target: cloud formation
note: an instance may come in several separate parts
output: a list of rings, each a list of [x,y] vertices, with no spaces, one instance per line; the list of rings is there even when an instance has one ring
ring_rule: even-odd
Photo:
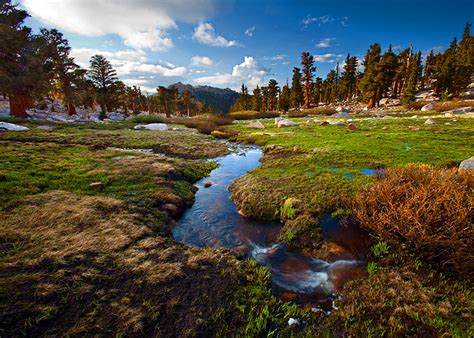
[[[252,37],[254,32],[255,32],[255,26],[251,26],[253,27],[248,27],[250,28],[246,29],[245,34],[246,35],[249,37]]]
[[[201,23],[196,27],[195,27],[193,35],[193,39],[203,44],[208,45],[219,47],[231,47],[241,45],[237,41],[233,40],[228,40],[222,36],[216,34],[213,26],[209,23]]]
[[[329,63],[337,61],[337,59],[342,57],[344,55],[340,54],[337,54],[327,53],[325,54],[318,54],[314,55],[314,60],[317,62],[325,63]]]
[[[200,77],[193,80],[194,83],[201,84],[205,84],[229,87],[233,89],[238,89],[243,82],[249,87],[250,91],[258,85],[260,86],[264,84],[264,79],[269,71],[255,60],[252,56],[245,56],[243,62],[233,67],[232,73],[226,74],[217,74],[210,76]]]
[[[321,39],[320,42],[315,45],[318,48],[327,48],[331,46],[331,42],[335,40],[335,38],[323,38],[325,39]]]
[[[212,59],[206,56],[193,56],[191,59],[191,64],[195,66],[212,66],[214,63]]]
[[[306,27],[313,23],[317,23],[319,27],[320,26],[328,23],[334,22],[335,19],[329,15],[325,15],[317,17],[314,17],[309,14],[308,13],[307,17],[302,20],[302,24]]]
[[[216,0],[175,0],[171,1],[137,0],[132,1],[124,0],[107,1],[87,0],[22,0],[22,5],[28,10],[30,14],[44,23],[52,25],[66,31],[87,36],[102,36],[108,34],[116,34],[121,37],[125,45],[135,49],[149,49],[155,51],[167,50],[173,46],[173,40],[167,36],[167,30],[177,28],[177,21],[196,23],[206,19],[214,13],[216,5]]]

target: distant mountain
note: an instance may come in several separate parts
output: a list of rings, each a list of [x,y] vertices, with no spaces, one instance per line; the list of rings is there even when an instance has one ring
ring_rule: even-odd
[[[170,85],[171,86],[175,86],[181,94],[184,90],[189,90],[194,98],[203,103],[212,106],[216,112],[227,113],[232,105],[233,105],[239,96],[237,92],[228,88],[224,89],[208,86],[195,86],[188,84],[184,84],[180,82]]]

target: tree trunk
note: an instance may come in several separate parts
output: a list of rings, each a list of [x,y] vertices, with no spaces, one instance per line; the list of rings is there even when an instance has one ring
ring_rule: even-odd
[[[28,109],[32,107],[32,99],[26,96],[16,95],[10,95],[9,98],[10,110],[10,114],[16,117],[21,118],[25,118],[29,116],[26,113],[26,109]]]
[[[375,100],[372,96],[372,98],[370,98],[368,104],[368,108],[371,109],[375,107]]]
[[[73,115],[77,114],[75,106],[71,103],[69,101],[68,106],[68,115]]]

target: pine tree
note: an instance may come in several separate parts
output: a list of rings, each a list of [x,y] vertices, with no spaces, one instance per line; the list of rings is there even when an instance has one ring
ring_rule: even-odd
[[[88,75],[95,87],[97,92],[97,98],[98,102],[101,107],[103,115],[110,110],[113,104],[113,100],[116,82],[118,79],[115,71],[110,63],[106,58],[101,55],[93,55],[90,61],[90,67]]]
[[[322,100],[321,94],[322,96],[322,85],[323,83],[322,78],[318,77],[317,77],[314,82],[313,87],[313,102],[317,107]]]
[[[455,94],[458,95],[471,83],[471,79],[474,74],[474,37],[470,33],[471,24],[468,22],[465,26],[461,42],[459,44],[457,56],[457,71],[455,79]]]
[[[376,43],[371,45],[364,59],[363,64],[365,70],[360,83],[360,87],[365,99],[368,101],[369,108],[372,108],[377,105],[380,99],[380,84],[377,80],[377,74],[379,69],[380,55],[381,49],[380,44]]]
[[[389,89],[393,87],[394,80],[395,82],[398,65],[398,61],[396,55],[392,51],[391,44],[386,53],[384,53],[376,67],[377,71],[375,82],[379,85],[379,89],[380,97],[387,97]]]
[[[432,76],[433,72],[434,58],[434,54],[432,49],[428,55],[427,54],[425,65],[423,77],[423,84],[427,84],[430,83]]]
[[[262,96],[261,91],[258,85],[257,85],[255,89],[253,91],[252,105],[252,109],[255,111],[259,111],[259,113],[262,109]]]
[[[273,79],[270,79],[268,85],[267,89],[268,101],[268,110],[271,111],[275,111],[277,108],[277,99],[279,91],[279,89],[277,81]]]
[[[343,100],[349,100],[355,95],[357,82],[357,57],[351,57],[349,53],[346,58],[345,63],[343,69],[343,73],[341,77],[340,83],[341,91],[341,96]]]
[[[290,96],[291,98],[291,107],[294,108],[300,108],[303,102],[303,93],[301,85],[301,81],[302,75],[301,77],[300,69],[294,66],[293,71],[291,90]]]
[[[421,52],[417,52],[414,56],[409,66],[409,75],[403,92],[402,99],[403,102],[410,102],[415,101],[415,94],[417,90],[418,84],[421,80],[422,71],[421,58]]]
[[[69,46],[68,41],[64,38],[62,33],[54,29],[49,30],[45,29],[41,29],[41,36],[46,40],[48,47],[48,54],[51,59],[52,71],[51,79],[53,88],[58,88],[59,90],[60,97],[68,108],[69,115],[72,115],[76,113],[75,106],[78,102],[78,98],[79,94],[77,86],[78,77],[81,77],[81,72],[77,72],[79,66],[74,63],[74,59],[69,56],[71,48]]]
[[[312,55],[308,52],[303,52],[302,55],[301,63],[303,67],[303,72],[302,70],[303,75],[301,79],[304,83],[304,109],[309,109],[311,106],[311,90],[314,73],[316,71],[316,67],[314,65],[314,59]]]
[[[0,0],[0,91],[9,96],[11,115],[18,117],[27,117],[26,110],[32,107],[34,97],[40,97],[46,93],[49,89],[48,55],[47,54],[45,40],[39,37],[31,35],[31,29],[23,25],[25,19],[29,16],[27,12],[18,8],[11,0]]]
[[[286,112],[289,110],[290,106],[290,99],[291,101],[290,93],[290,89],[288,83],[288,82],[282,87],[279,99],[279,109],[285,112]]]
[[[457,75],[457,57],[458,49],[457,40],[458,39],[454,38],[451,43],[449,48],[435,59],[434,74],[435,84],[434,89],[436,94],[441,97],[445,99],[451,95],[455,93],[455,82]]]

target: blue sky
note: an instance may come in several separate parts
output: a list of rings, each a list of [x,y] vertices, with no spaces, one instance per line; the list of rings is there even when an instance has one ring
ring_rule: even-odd
[[[297,0],[290,1],[174,0],[21,0],[20,4],[32,15],[26,23],[36,31],[41,27],[56,28],[63,32],[73,49],[72,53],[80,65],[87,67],[90,56],[99,52],[111,60],[121,79],[130,85],[137,84],[147,91],[152,91],[159,85],[167,85],[178,81],[194,84],[201,84],[238,89],[243,82],[251,89],[274,78],[281,84],[291,79],[292,67],[299,66],[301,51],[308,51],[315,55],[318,76],[324,77],[337,61],[342,61],[348,53],[362,58],[371,42],[379,42],[385,50],[391,42],[395,50],[409,46],[426,53],[431,49],[441,50],[447,47],[454,36],[460,37],[465,23],[474,20],[474,1],[455,0],[447,1],[396,0],[388,1],[359,0],[355,1]]]

